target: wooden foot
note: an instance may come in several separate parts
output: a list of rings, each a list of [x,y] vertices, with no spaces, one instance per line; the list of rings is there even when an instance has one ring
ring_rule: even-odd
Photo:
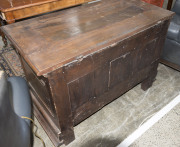
[[[145,91],[150,88],[155,80],[157,74],[157,70],[158,64],[160,62],[155,62],[157,63],[152,64],[152,68],[149,74],[149,77],[142,82],[141,85],[141,89],[143,89]]]

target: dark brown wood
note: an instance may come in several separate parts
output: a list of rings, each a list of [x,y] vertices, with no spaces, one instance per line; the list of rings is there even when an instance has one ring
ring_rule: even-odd
[[[171,10],[173,2],[173,0],[168,0],[167,10]]]
[[[95,112],[100,109],[106,104],[110,102],[127,91],[138,83],[142,82],[143,80],[142,87],[145,90],[151,86],[154,80],[157,73],[157,67],[162,47],[163,47],[162,40],[165,40],[164,30],[166,32],[164,28],[166,28],[166,31],[169,25],[169,21],[159,25],[155,26],[149,29],[123,41],[123,42],[130,42],[131,44],[124,46],[124,52],[126,49],[127,53],[120,52],[122,54],[119,58],[115,58],[114,62],[120,62],[116,66],[112,67],[112,61],[110,62],[109,69],[109,86],[108,90],[103,93],[98,97],[92,98],[88,100],[88,102],[82,104],[78,108],[73,111],[74,120],[75,124],[77,124]],[[119,44],[122,46],[118,49],[118,44],[115,48],[111,48],[103,52],[104,58],[107,61],[109,57],[110,59],[112,54],[119,56],[120,51],[123,51],[122,44]],[[139,45],[139,41],[144,37],[144,42]],[[105,57],[105,52],[109,53],[109,56],[106,56]],[[105,74],[101,74],[101,77],[106,77]],[[146,39],[145,40],[144,35],[146,35]],[[117,79],[117,82],[114,80],[113,79]],[[159,31],[156,30],[159,28]],[[157,40],[155,36],[157,36]],[[122,75],[119,77],[117,76]]]
[[[70,143],[74,138],[74,134],[73,127],[118,97],[138,84],[142,82],[142,89],[145,90],[150,87],[155,79],[157,72],[157,67],[169,24],[173,13],[155,6],[144,3],[138,0],[110,0],[105,0],[98,2],[81,6],[42,16],[21,22],[2,27],[3,31],[19,52],[28,82],[34,95],[33,101],[38,110],[38,115],[42,114],[42,118],[46,120],[45,124],[41,121],[45,129],[48,124],[52,131],[48,134],[52,140],[56,140],[56,145],[61,143],[61,139],[66,144]]]
[[[82,105],[72,113],[74,113],[74,124],[77,124],[85,119],[94,113],[99,110],[104,106],[120,96],[126,92],[130,89],[137,85],[137,83],[139,83],[145,79],[144,76],[148,74],[150,70],[150,69],[149,65],[147,68],[143,69],[143,70],[138,72],[136,75],[132,76],[128,79],[124,80],[123,82],[119,83],[114,86],[108,91],[104,93],[100,96],[96,98],[93,98],[87,102]]]
[[[63,65],[87,55],[92,53],[98,50],[98,48],[102,48],[110,45],[117,40],[120,40],[127,36],[137,32],[143,28],[145,29],[160,20],[167,19],[167,14],[172,13],[162,9],[154,6],[148,7],[150,5],[135,1],[129,1],[125,3],[116,1],[108,1],[103,0],[103,1],[95,3],[98,5],[95,7],[90,7],[96,4],[91,4],[70,9],[61,12],[55,13],[40,17],[18,23],[18,25],[10,25],[14,27],[3,27],[3,31],[8,32],[14,40],[18,45],[18,49],[21,54],[25,56],[27,61],[32,67],[35,72],[39,75],[45,74]],[[158,15],[154,14],[158,11],[161,11],[162,13]],[[99,13],[99,15],[92,15],[93,12]],[[23,31],[23,33],[18,33],[17,29]],[[40,36],[40,30],[44,31]],[[49,60],[44,61],[48,56]],[[31,46],[28,46],[29,42],[31,42]],[[137,21],[136,25],[133,21]],[[107,6],[112,4],[112,7]],[[121,29],[121,32],[116,31]],[[106,40],[111,37],[111,40]],[[84,44],[80,47],[79,44]],[[12,32],[8,31],[10,28]],[[142,14],[141,18],[139,14]],[[48,44],[50,40],[51,44]],[[24,50],[20,49],[24,47]],[[50,25],[53,23],[55,25]],[[102,37],[102,32],[104,32]],[[24,29],[28,27],[28,29]],[[30,28],[34,28],[33,30]]]
[[[61,134],[62,133],[58,130],[55,134],[54,131],[51,126],[53,122],[50,124],[48,120],[47,122],[47,118],[43,116],[43,115],[39,109],[39,105],[37,105],[34,103],[33,106],[33,113],[37,119],[38,121],[46,132],[55,146],[59,146],[63,144],[63,142],[62,137],[58,135],[57,137],[57,134]],[[32,92],[31,91],[31,96],[33,100],[33,102],[37,101],[36,100],[36,98]]]
[[[68,89],[66,82],[66,79],[64,78],[64,74],[62,70],[58,70],[51,73],[48,76],[49,81],[52,95],[53,97],[55,107],[57,116],[58,116],[59,123],[62,135],[63,140],[66,145],[73,141],[75,139],[73,125],[74,127],[73,121],[71,107],[71,103],[69,98]]]
[[[53,107],[52,103],[54,103],[51,97],[51,94],[49,88],[49,84],[46,78],[42,77],[37,77],[32,70],[27,64],[21,56],[19,56],[27,79],[29,83],[31,94],[31,95],[33,102],[34,114],[48,135],[55,146],[58,146],[62,144],[63,142],[62,134],[58,124],[58,120],[55,112],[55,108]]]
[[[155,80],[155,78],[157,74],[157,69],[159,61],[159,60],[151,64],[151,69],[149,73],[149,77],[148,75],[147,79],[144,80],[141,84],[141,88],[144,90],[146,90],[150,88]]]

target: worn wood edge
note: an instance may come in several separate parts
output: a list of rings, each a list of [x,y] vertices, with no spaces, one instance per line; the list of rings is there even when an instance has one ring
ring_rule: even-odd
[[[105,49],[110,47],[113,43],[113,42],[117,42],[117,45],[120,42],[130,38],[146,30],[147,29],[149,29],[168,19],[170,19],[176,14],[173,12],[169,11],[169,16],[163,17],[163,18],[149,24],[138,29],[128,33],[116,38],[113,38],[109,41],[104,44],[99,46],[95,46],[95,47],[88,50],[82,53],[80,56],[83,58],[90,56]],[[53,71],[56,66],[56,69],[62,68],[64,65],[71,64],[73,60],[73,62],[74,62],[78,61],[77,57],[74,57],[66,60],[62,62],[56,64],[52,66],[46,68],[41,71],[38,70],[37,67],[34,66],[28,56],[26,56],[24,52],[20,52],[20,54],[22,54],[25,60],[35,72],[38,76],[42,76],[42,75],[46,76],[52,69]],[[17,44],[11,37],[7,32],[5,27],[4,25],[1,29],[9,40],[10,40],[18,51],[20,51],[20,47]],[[131,34],[133,33],[133,35],[131,36],[128,35]],[[169,10],[164,10],[167,11]],[[90,53],[91,52],[93,53]]]
[[[61,136],[63,140],[65,145],[67,145],[75,139],[74,130],[74,125],[72,115],[71,104],[70,104],[71,102],[69,98],[68,92],[68,88],[66,84],[66,81],[63,74],[63,72],[62,70],[57,72],[56,71],[51,73],[50,74],[48,78],[51,91],[53,100],[54,101],[54,105],[57,116],[58,116],[59,126],[61,130],[62,135]],[[59,89],[63,90],[63,92],[59,93]],[[60,104],[62,105],[59,105]]]
[[[161,63],[176,70],[179,71],[180,71],[180,66],[176,64],[163,59],[160,59],[160,63]]]
[[[172,12],[170,16],[165,17],[156,22],[154,22],[148,25],[134,31],[126,34],[118,38],[114,38],[106,43],[102,45],[98,46],[93,47],[95,48],[90,49],[85,52],[84,52],[80,55],[79,56],[83,57],[80,59],[82,59],[97,53],[110,47],[113,43],[113,42],[117,42],[117,44],[120,42],[135,36],[136,35],[146,30],[146,29],[150,29],[150,28],[155,26],[164,21],[168,19],[171,19],[174,15],[176,13]],[[59,69],[67,65],[77,61],[77,63],[79,59],[76,58],[78,57],[74,57],[69,59],[68,59],[60,63],[57,63],[57,64],[47,68],[41,71],[35,73],[39,76],[44,75],[45,73],[45,75],[49,73],[49,71],[54,70],[54,67],[59,67],[55,69]],[[131,36],[128,35],[131,34],[133,33],[133,35]],[[92,50],[92,53],[89,54],[89,52],[91,52]]]
[[[22,55],[24,59],[30,66],[34,71],[35,73],[39,73],[38,69],[34,66],[33,65],[32,63],[31,65],[31,60],[26,56],[24,52],[22,52],[19,50],[20,48],[18,45],[7,32],[5,28],[7,26],[3,26],[1,27],[0,28],[0,29],[6,36],[11,43],[12,41],[13,46],[18,50],[15,51],[17,51]]]
[[[59,139],[57,137],[52,130],[52,129],[47,122],[44,116],[40,111],[38,108],[37,103],[34,101],[36,101],[35,98],[36,100],[35,96],[32,91],[30,91],[31,97],[33,101],[33,113],[40,124],[50,139],[55,146],[57,147],[63,144],[63,140],[58,140],[61,138],[59,136]]]

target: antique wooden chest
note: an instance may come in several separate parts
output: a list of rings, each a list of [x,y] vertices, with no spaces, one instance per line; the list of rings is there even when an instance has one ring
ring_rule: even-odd
[[[139,0],[103,0],[62,11],[1,27],[3,31],[19,53],[26,77],[30,86],[36,116],[55,145],[57,146],[63,143],[67,144],[75,139],[74,134],[73,127],[130,89],[142,82],[141,87],[145,90],[149,88],[154,80],[157,73],[157,68],[162,47],[165,39],[168,26],[173,13],[155,6],[144,3]]]

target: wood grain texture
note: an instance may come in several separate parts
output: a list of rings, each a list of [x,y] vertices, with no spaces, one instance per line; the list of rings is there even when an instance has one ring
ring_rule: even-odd
[[[37,100],[37,96],[31,91],[31,94],[30,92],[33,102],[33,113],[36,117],[39,122],[49,137],[53,144],[57,147],[63,144],[63,140],[61,136],[60,136],[61,134],[60,129],[55,125],[54,127],[54,121],[53,123],[52,119],[48,119],[48,117],[43,114],[47,114],[45,113],[41,113],[44,111],[40,109],[41,105]]]
[[[22,0],[24,1],[20,0],[0,0],[0,11],[3,12],[13,11],[15,10],[22,9],[30,7],[42,5],[50,3],[62,2],[64,3],[60,3],[62,4],[65,3],[63,4],[67,3],[70,4],[74,3],[73,4],[78,3],[82,3],[87,0],[65,0],[67,1],[61,0]]]
[[[18,20],[19,20],[33,16],[39,15],[45,13],[54,11],[73,6],[82,4],[91,0],[22,0],[0,0],[0,23],[2,24],[4,20],[6,23],[7,24],[11,24]],[[5,48],[7,45],[7,41],[5,36],[4,33],[0,32],[0,36],[2,37],[4,44]]]
[[[88,1],[84,0],[22,0],[24,1],[18,0],[1,0],[0,3],[0,13],[3,17],[1,18],[3,19],[9,24],[13,23],[17,20],[18,20],[29,17],[34,16],[41,14],[58,10],[69,7],[82,4]]]
[[[51,115],[52,116],[54,117],[55,115],[55,111],[53,105],[52,107],[53,103],[52,100],[49,86],[48,86],[49,84],[46,78],[45,78],[41,76],[42,77],[37,77],[32,70],[24,60],[24,59],[21,58],[21,62],[23,66],[23,67],[25,70],[25,74],[27,79],[29,83],[33,89],[34,93],[38,94],[39,101],[41,101],[45,106]]]
[[[129,42],[130,46],[126,45],[119,47],[118,45],[113,48],[109,49],[109,56],[103,56],[105,60],[109,62],[108,66],[109,72],[100,74],[98,78],[104,77],[101,82],[101,86],[106,86],[102,81],[109,80],[108,86],[108,90],[104,90],[100,95],[96,97],[93,95],[85,101],[77,98],[82,96],[82,93],[75,91],[79,94],[72,98],[77,100],[75,101],[81,103],[81,105],[77,105],[77,103],[73,103],[76,109],[72,109],[74,118],[74,123],[77,124],[95,112],[100,109],[105,105],[124,93],[125,92],[139,83],[143,81],[142,85],[142,89],[147,90],[152,84],[155,79],[157,72],[157,66],[159,61],[160,55],[166,35],[167,29],[169,25],[169,21],[164,21],[163,23],[152,27],[134,36],[124,40],[123,42]],[[147,38],[139,44],[138,40],[141,40],[141,38]],[[128,51],[120,54],[119,50],[124,50]],[[111,57],[114,51],[114,61]],[[153,31],[158,29],[159,27],[159,32]],[[101,67],[106,64],[102,63]],[[87,78],[85,76],[80,78]],[[148,33],[152,31],[154,33]],[[82,84],[88,84],[88,82]],[[100,89],[97,86],[96,89]],[[105,50],[103,53],[105,55]],[[81,88],[81,90],[83,89],[85,88]],[[84,100],[85,100],[85,96],[83,100]],[[70,97],[71,99],[71,94]],[[111,53],[110,50],[111,49]],[[108,77],[107,74],[108,73]]]
[[[123,1],[115,0],[107,1],[109,0],[105,0],[95,3],[89,4],[75,8],[70,9],[40,17],[10,25],[9,27],[5,26],[1,29],[8,35],[6,36],[10,35],[13,40],[14,44],[18,44],[17,48],[34,71],[39,75],[45,74],[68,63],[85,57],[90,54],[92,54],[100,49],[106,48],[112,45],[116,40],[120,40],[147,28],[152,25],[158,22],[166,19],[172,16],[174,12],[170,12],[160,8],[144,3],[135,0]],[[44,60],[44,58],[48,58],[48,60]]]
[[[55,71],[51,73],[48,76],[48,78],[52,95],[57,116],[58,116],[59,126],[61,130],[63,140],[66,145],[68,144],[75,139],[73,125],[74,127],[73,121],[71,108],[71,104],[68,93],[68,88],[66,83],[66,79],[64,78],[64,74],[62,70],[58,70],[60,71]]]

